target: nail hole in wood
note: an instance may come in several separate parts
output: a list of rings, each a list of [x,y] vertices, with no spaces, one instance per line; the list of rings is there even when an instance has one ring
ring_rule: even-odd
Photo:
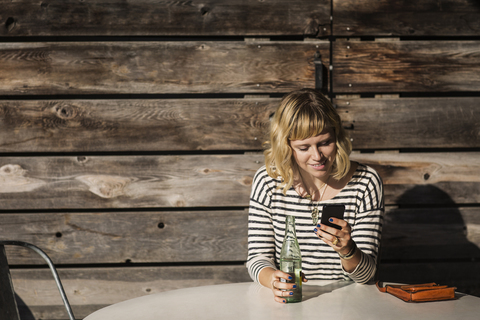
[[[8,17],[5,23],[5,27],[9,32],[15,25],[15,19],[12,17]]]
[[[207,13],[208,15],[209,9],[208,7],[203,7],[202,9],[201,7],[201,12],[202,16],[205,16]]]

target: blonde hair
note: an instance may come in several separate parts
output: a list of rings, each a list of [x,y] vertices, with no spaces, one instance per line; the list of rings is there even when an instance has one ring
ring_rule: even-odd
[[[270,140],[264,143],[266,148],[264,152],[267,173],[273,178],[281,177],[281,183],[279,188],[283,188],[284,195],[292,185],[294,177],[294,167],[296,164],[290,144],[290,140],[301,140],[318,135],[325,129],[332,128],[334,132],[337,150],[335,161],[333,165],[331,174],[333,178],[339,180],[347,175],[350,168],[350,162],[349,158],[352,148],[351,142],[341,124],[341,119],[332,103],[322,94],[318,91],[311,89],[303,89],[289,93],[284,96],[271,122],[270,133]]]

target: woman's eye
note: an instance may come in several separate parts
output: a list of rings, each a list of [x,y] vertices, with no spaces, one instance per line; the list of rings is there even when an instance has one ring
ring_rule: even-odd
[[[330,144],[332,142],[329,140],[327,141],[326,141],[320,144],[320,146],[326,146]]]

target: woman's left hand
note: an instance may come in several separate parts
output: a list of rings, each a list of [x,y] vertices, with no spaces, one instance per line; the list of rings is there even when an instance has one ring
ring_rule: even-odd
[[[314,230],[315,234],[326,243],[330,246],[336,251],[344,255],[348,253],[352,248],[354,244],[351,235],[351,228],[349,224],[344,220],[338,219],[333,217],[328,220],[332,223],[337,225],[341,227],[341,230],[325,225],[318,224]]]

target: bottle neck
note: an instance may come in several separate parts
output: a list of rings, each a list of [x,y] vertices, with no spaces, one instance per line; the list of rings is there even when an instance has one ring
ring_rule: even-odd
[[[295,221],[295,217],[293,216],[288,215],[286,218],[285,236],[285,240],[296,239]]]
[[[296,237],[295,224],[295,217],[291,216],[287,216],[286,218],[285,237],[283,242],[281,251],[280,255],[280,259],[295,259],[301,261],[301,251]]]

